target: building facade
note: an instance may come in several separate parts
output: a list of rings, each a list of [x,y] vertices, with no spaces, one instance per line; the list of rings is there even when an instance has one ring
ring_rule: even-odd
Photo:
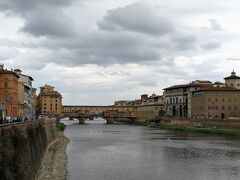
[[[147,95],[149,94],[145,94],[141,95],[141,104],[137,106],[136,113],[136,119],[139,121],[145,121],[158,119],[165,115],[164,101],[163,96],[158,96],[160,95],[153,94],[150,96]]]
[[[54,87],[49,85],[44,85],[46,86],[40,87],[40,93],[38,96],[38,114],[42,115],[59,116],[61,115],[62,111],[62,97],[60,93],[54,90]]]
[[[209,87],[196,91],[192,92],[193,96],[192,97],[192,116],[193,118],[202,119],[225,119],[231,117],[240,117],[240,90],[232,87]]]
[[[18,100],[19,105],[18,116],[29,119],[33,119],[35,116],[34,102],[33,91],[32,82],[34,81],[32,77],[21,73],[23,72],[19,69],[14,69],[15,73],[18,74],[19,78],[18,80],[19,84],[18,92],[19,98],[18,97],[19,101]]]
[[[204,88],[202,87],[207,87],[212,85],[212,82],[205,80],[196,80],[188,84],[176,85],[166,88],[164,90],[163,96],[164,96],[166,116],[170,117],[183,118],[191,118],[192,116],[192,103],[191,105],[192,99],[192,92]]]
[[[3,65],[0,65],[0,93],[1,109],[0,114],[1,112],[1,117],[5,118],[8,117],[13,118],[17,117],[18,113],[18,81],[19,77],[14,71],[5,69]]]
[[[231,75],[225,78],[225,83],[221,83],[217,82],[211,87],[204,88],[200,90],[193,92],[192,93],[192,112],[193,118],[216,119],[225,119],[231,117],[240,117],[240,77],[236,75],[236,74],[233,70],[231,74]]]

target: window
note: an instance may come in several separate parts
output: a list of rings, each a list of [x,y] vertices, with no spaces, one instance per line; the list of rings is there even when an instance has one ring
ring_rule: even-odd
[[[215,110],[218,110],[218,106],[217,107],[216,105]]]
[[[208,110],[211,110],[211,106],[208,106]]]
[[[231,106],[228,106],[228,109],[231,110]]]
[[[222,106],[222,110],[225,110],[225,106]]]
[[[8,88],[8,82],[4,82],[4,87],[7,88]]]
[[[236,110],[238,110],[238,107],[236,106],[233,108]]]

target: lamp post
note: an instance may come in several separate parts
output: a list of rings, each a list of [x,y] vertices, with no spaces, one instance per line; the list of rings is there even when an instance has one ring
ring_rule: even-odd
[[[13,99],[11,95],[9,101],[10,99],[10,115],[12,121],[12,105]]]
[[[1,117],[4,122],[6,110],[6,100],[4,99],[0,101],[1,105],[0,103]]]

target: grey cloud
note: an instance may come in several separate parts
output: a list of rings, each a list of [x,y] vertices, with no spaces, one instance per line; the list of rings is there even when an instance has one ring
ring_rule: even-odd
[[[29,47],[25,42],[24,47],[28,47],[32,51],[36,50],[36,53],[44,53],[42,60],[45,63],[54,63],[69,66],[79,66],[83,64],[95,64],[103,66],[114,64],[126,64],[130,63],[143,64],[153,64],[157,62],[163,66],[169,67],[175,64],[173,60],[168,60],[177,56],[191,53],[198,48],[198,34],[188,27],[182,25],[176,28],[177,20],[175,20],[175,26],[172,22],[173,20],[166,19],[158,16],[156,9],[153,9],[143,3],[137,3],[123,7],[111,10],[98,24],[100,29],[95,29],[88,32],[81,32],[81,28],[77,34],[71,30],[74,29],[70,19],[65,16],[60,8],[53,8],[39,7],[23,16],[25,19],[25,24],[22,28],[21,31],[37,37],[48,37],[42,38],[34,44],[30,43]],[[100,24],[103,23],[108,26],[115,26],[110,30],[108,30]],[[37,52],[37,49],[42,49],[46,51]],[[166,30],[161,29],[166,27]]]
[[[213,31],[222,31],[223,30],[219,22],[215,19],[209,19],[210,27]]]
[[[188,33],[177,33],[179,34],[174,34],[172,38],[171,36],[172,41],[175,43],[175,48],[181,50],[191,50],[196,48],[196,45],[197,39],[195,35]]]
[[[145,80],[147,81],[144,80],[140,82],[141,87],[142,86],[145,86],[150,87],[148,86],[153,87],[157,87],[158,85],[156,81],[150,80]]]
[[[157,50],[152,49],[147,47],[143,47],[139,46],[140,47],[134,47],[130,49],[123,49],[125,48],[117,49],[118,48],[110,49],[89,49],[81,50],[83,49],[77,50],[67,50],[55,51],[53,52],[51,61],[56,63],[59,64],[63,64],[67,65],[74,66],[82,64],[93,64],[104,65],[104,66],[116,63],[122,64],[131,63],[140,63],[148,61],[153,61],[157,59],[161,59],[160,55],[158,54]]]
[[[124,76],[128,76],[131,74],[129,72],[121,71],[103,71],[96,73],[101,76],[110,76],[117,77]]]
[[[201,48],[205,50],[211,50],[216,49],[221,47],[221,43],[217,41],[207,41],[207,42],[201,45]]]
[[[0,9],[4,12],[10,11],[18,15],[25,20],[25,25],[19,30],[22,32],[28,33],[34,36],[39,37],[44,36],[61,37],[70,36],[75,34],[73,30],[74,26],[70,18],[67,17],[62,11],[63,8],[70,5],[74,0],[0,0]]]
[[[161,35],[170,33],[174,31],[174,26],[172,22],[168,19],[164,17],[160,17],[156,14],[154,13],[154,9],[153,9],[147,5],[142,3],[137,3],[123,7],[118,8],[113,10],[109,10],[103,20],[98,22],[98,27],[103,30],[116,31],[122,30],[126,30],[138,32],[153,35]]]
[[[5,10],[3,11],[9,10],[14,12],[18,14],[26,14],[26,12],[31,11],[32,11],[36,8],[40,6],[46,6],[55,7],[62,6],[66,6],[71,4],[73,0],[1,0],[0,3],[0,9]]]
[[[25,16],[25,21],[24,27],[20,29],[20,31],[31,34],[32,35],[38,37],[43,36],[64,37],[75,35],[75,32],[70,28],[74,26],[73,25],[71,21],[71,19],[66,16],[59,10],[43,8],[39,8]]]

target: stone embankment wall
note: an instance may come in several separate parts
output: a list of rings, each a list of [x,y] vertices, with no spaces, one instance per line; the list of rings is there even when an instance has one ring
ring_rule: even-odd
[[[171,119],[169,120],[164,120],[164,123],[169,125],[173,125],[189,127],[196,127],[213,128],[219,129],[234,130],[240,130],[240,120],[204,120],[206,119],[201,120],[197,120],[191,119],[192,120],[178,119]]]
[[[51,143],[57,136],[56,123],[56,119],[47,119],[45,120],[38,120],[30,121],[19,123],[0,126],[0,179],[9,179],[30,180],[34,179],[41,165],[42,160],[44,156],[49,143]]]

